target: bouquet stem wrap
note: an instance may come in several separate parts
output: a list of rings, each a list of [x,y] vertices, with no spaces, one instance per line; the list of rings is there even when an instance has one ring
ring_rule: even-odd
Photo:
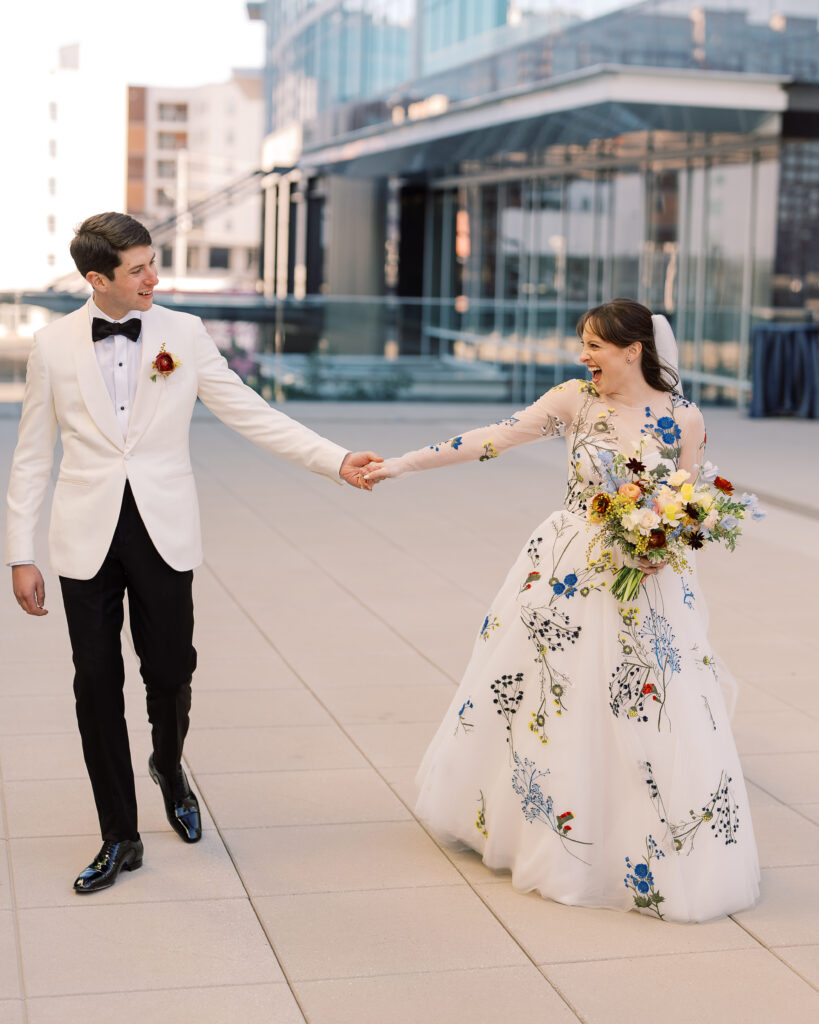
[[[636,599],[645,575],[640,568],[624,566],[619,571],[610,591],[617,600],[628,603]]]

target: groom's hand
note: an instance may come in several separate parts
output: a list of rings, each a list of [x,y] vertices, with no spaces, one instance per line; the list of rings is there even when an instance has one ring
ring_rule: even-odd
[[[31,564],[12,566],[12,582],[15,598],[26,613],[39,616],[49,614],[44,606],[45,596],[44,581],[42,575],[35,565]]]
[[[364,480],[362,471],[364,467],[373,462],[379,463],[383,462],[383,458],[373,452],[367,451],[365,452],[351,452],[346,455],[339,470],[340,476],[350,485],[360,489],[371,490],[373,486]]]

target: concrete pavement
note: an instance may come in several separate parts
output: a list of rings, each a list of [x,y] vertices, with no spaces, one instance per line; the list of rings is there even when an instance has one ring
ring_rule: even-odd
[[[263,453],[202,412],[195,419],[192,434],[208,561],[196,574],[198,668],[186,765],[202,800],[206,828],[202,843],[188,848],[171,832],[147,769],[149,734],[135,659],[126,636],[127,702],[145,851],[145,866],[94,897],[75,897],[70,883],[99,847],[96,821],[74,721],[69,650],[56,579],[46,575],[48,617],[38,621],[20,613],[6,584],[0,595],[0,1024],[135,1021],[263,1024],[467,1024],[513,1020],[520,1024],[730,1022],[769,1024],[819,1020],[819,650],[815,590],[819,567],[819,480],[816,469],[819,422],[749,420],[733,410],[707,410],[710,458],[738,485],[768,496],[769,519],[749,526],[736,554],[714,551],[699,559],[715,646],[741,683],[734,728],[744,763],[763,868],[762,899],[755,909],[706,925],[675,925],[629,914],[566,907],[512,891],[507,874],[487,871],[476,855],[441,850],[412,815],[414,772],[457,683],[489,601],[530,529],[562,499],[565,450],[560,441],[526,446],[485,467],[474,464],[385,484],[370,495],[335,486]],[[508,406],[294,403],[286,411],[348,447],[371,446],[393,454],[509,414]],[[13,406],[0,407],[0,480],[6,481],[16,429]]]

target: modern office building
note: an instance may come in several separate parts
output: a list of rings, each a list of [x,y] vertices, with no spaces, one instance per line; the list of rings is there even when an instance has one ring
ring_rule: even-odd
[[[235,70],[229,82],[185,88],[131,86],[128,91],[128,127],[127,212],[151,226],[158,250],[164,288],[179,289],[255,290],[259,276],[260,200],[253,172],[257,170],[263,131],[262,75],[258,70]]]
[[[286,344],[350,353],[443,353],[508,367],[514,398],[529,398],[541,384],[566,373],[576,354],[574,326],[583,309],[617,295],[634,297],[669,316],[679,337],[684,378],[694,398],[742,398],[749,386],[750,337],[758,320],[819,315],[819,38],[815,0],[709,0],[648,0],[591,18],[579,6],[497,0],[270,0],[248,4],[250,15],[267,22],[263,274],[266,294],[278,296],[296,325],[299,308],[312,310],[302,336],[293,329]]]

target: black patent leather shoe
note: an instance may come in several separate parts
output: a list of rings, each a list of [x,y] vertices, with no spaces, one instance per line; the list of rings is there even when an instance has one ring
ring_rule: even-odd
[[[155,767],[153,755],[150,755],[148,765],[151,778],[159,785],[163,798],[167,817],[170,824],[183,840],[189,843],[197,842],[202,834],[200,813],[197,798],[191,790],[187,778],[180,764],[177,768],[173,785],[169,785],[168,781]]]
[[[94,892],[112,886],[121,870],[133,871],[141,867],[143,859],[143,844],[141,839],[118,841],[104,841],[102,847],[94,861],[78,876],[74,883],[74,891],[78,893]]]

